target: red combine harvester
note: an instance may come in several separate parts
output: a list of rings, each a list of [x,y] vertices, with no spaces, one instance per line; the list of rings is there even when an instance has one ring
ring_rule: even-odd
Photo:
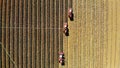
[[[73,15],[73,10],[74,9],[70,8],[68,10],[68,18],[69,16],[70,20],[73,20],[74,14]]]
[[[63,28],[63,32],[67,37],[69,34],[68,24],[66,23],[65,22]]]
[[[59,52],[59,63],[62,65],[64,65],[65,60],[64,62],[65,57],[64,59],[64,53],[63,52]]]

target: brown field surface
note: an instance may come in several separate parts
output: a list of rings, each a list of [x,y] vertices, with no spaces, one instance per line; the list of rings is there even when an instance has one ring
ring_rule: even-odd
[[[0,68],[120,68],[120,22],[120,0],[0,0]],[[58,52],[60,51],[64,51],[65,55],[65,64],[66,65],[62,66],[58,63]],[[67,17],[68,7],[73,7],[74,16],[74,20],[70,21]],[[69,32],[69,36],[65,36],[62,31],[64,22],[68,22]]]

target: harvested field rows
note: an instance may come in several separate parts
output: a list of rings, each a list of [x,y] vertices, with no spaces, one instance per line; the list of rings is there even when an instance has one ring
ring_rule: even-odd
[[[62,30],[63,26],[63,22],[67,21],[67,9],[68,5],[67,4],[65,4],[69,2],[66,0],[25,0],[0,0],[2,6],[0,6],[2,8],[0,9],[2,16],[1,14],[2,18],[2,39],[2,68],[57,68],[59,67],[58,58],[58,53],[59,51],[63,51],[63,35]],[[64,9],[66,10],[63,10]]]

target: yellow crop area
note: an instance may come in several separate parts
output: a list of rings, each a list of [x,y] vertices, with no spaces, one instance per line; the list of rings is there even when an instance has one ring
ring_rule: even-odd
[[[67,39],[68,39],[68,44],[66,45],[64,45],[64,50],[67,55],[67,67],[65,68],[120,68],[120,13],[120,1],[118,0],[73,0],[73,5],[74,17],[74,21],[70,21],[69,19],[68,23],[69,27],[70,35]]]

